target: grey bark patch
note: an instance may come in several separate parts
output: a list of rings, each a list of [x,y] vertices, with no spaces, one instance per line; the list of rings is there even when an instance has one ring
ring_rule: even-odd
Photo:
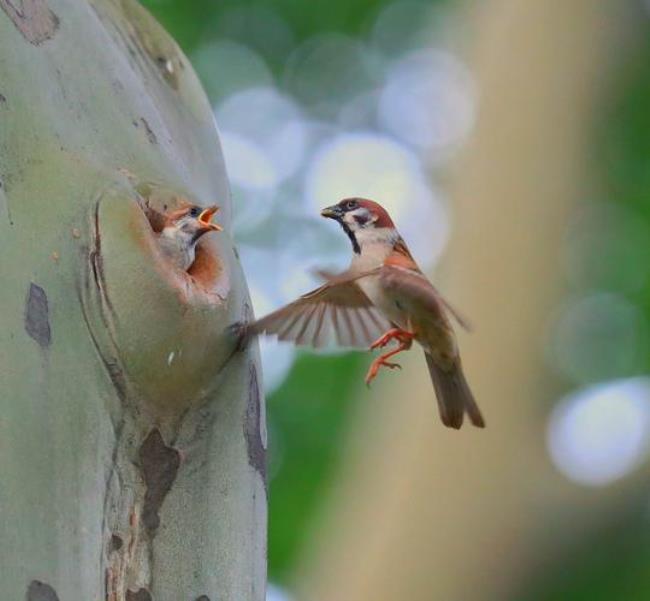
[[[54,36],[59,26],[59,19],[49,8],[46,0],[0,0],[0,6],[12,21],[14,25],[27,41],[35,45],[39,45]]]
[[[47,296],[43,288],[31,282],[26,304],[24,323],[27,334],[32,338],[43,348],[47,348],[51,342],[51,331],[49,321],[49,312]]]
[[[146,438],[142,444],[139,451],[140,465],[146,489],[142,515],[142,521],[149,532],[153,534],[160,524],[158,512],[176,477],[180,464],[180,453],[175,449],[166,445],[158,429],[153,429]]]
[[[249,384],[248,399],[244,427],[244,433],[246,440],[249,464],[260,474],[266,488],[267,480],[266,449],[263,443],[261,429],[261,398],[256,366],[251,362],[249,370]]]
[[[29,583],[26,595],[26,601],[59,601],[59,598],[55,590],[49,585],[38,580],[34,580]]]
[[[136,592],[127,589],[125,599],[127,601],[152,601],[152,597],[150,593],[147,589],[141,588]]]

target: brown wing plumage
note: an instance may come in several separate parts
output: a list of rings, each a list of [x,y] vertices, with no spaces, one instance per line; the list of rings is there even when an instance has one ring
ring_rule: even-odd
[[[411,314],[429,315],[433,319],[446,319],[445,310],[446,305],[439,293],[421,272],[397,265],[384,264],[380,272],[380,280],[384,289],[389,293],[399,297],[400,303],[407,312]]]
[[[430,307],[435,311],[440,311],[441,306],[448,310],[461,327],[468,331],[472,329],[470,324],[436,289],[420,270],[404,241],[400,238],[393,248],[393,252],[386,258],[382,272],[389,286],[399,286],[403,282],[408,291],[430,303]]]
[[[460,326],[469,331],[471,327],[469,323],[438,291],[420,271],[414,262],[409,263],[405,260],[393,259],[389,258],[380,271],[381,281],[386,290],[402,295],[409,299],[412,310],[424,311],[435,316],[441,316],[446,320],[446,310],[453,316]]]
[[[376,309],[356,283],[357,277],[336,276],[320,287],[302,296],[297,300],[251,324],[248,329],[248,333],[254,335],[264,333],[277,336],[279,340],[291,341],[299,345],[306,345],[318,348],[326,345],[331,342],[345,347],[360,348],[367,347],[393,325]]]

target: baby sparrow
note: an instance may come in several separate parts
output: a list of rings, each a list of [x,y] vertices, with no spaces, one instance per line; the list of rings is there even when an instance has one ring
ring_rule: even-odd
[[[195,248],[198,241],[203,235],[211,231],[221,231],[222,227],[217,224],[210,222],[212,216],[218,211],[219,207],[215,205],[205,208],[193,205],[172,211],[164,215],[164,226],[159,235],[159,242],[164,254],[181,270],[186,271],[191,266],[195,259]]]

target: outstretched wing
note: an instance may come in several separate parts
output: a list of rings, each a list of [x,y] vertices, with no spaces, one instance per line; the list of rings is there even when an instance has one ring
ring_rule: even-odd
[[[319,348],[331,342],[344,347],[361,348],[367,347],[386,331],[393,326],[372,304],[356,283],[359,278],[342,276],[333,277],[324,285],[302,296],[297,300],[249,325],[247,331],[249,335],[261,334],[276,335],[278,339]]]

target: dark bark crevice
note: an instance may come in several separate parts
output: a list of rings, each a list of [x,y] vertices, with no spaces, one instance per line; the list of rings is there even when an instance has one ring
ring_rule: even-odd
[[[45,290],[34,283],[30,283],[30,286],[26,304],[24,323],[25,329],[28,335],[32,338],[44,349],[48,348],[51,343],[51,330],[49,320],[49,312],[48,299]]]
[[[139,451],[140,466],[146,489],[142,511],[141,520],[152,538],[160,524],[160,519],[158,513],[176,477],[180,464],[180,454],[178,450],[166,445],[159,430],[153,428],[142,444]]]
[[[249,369],[249,380],[248,401],[244,426],[244,430],[247,446],[249,464],[259,473],[263,480],[266,488],[267,484],[266,448],[262,439],[261,426],[261,398],[256,366],[251,362]]]
[[[26,595],[26,601],[59,601],[59,598],[55,590],[50,585],[37,580],[33,580],[28,587]]]

